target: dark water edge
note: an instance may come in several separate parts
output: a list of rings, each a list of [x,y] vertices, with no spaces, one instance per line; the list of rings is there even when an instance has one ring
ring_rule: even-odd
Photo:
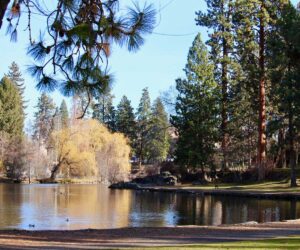
[[[98,229],[128,227],[154,227],[184,225],[213,225],[242,223],[247,221],[268,222],[300,218],[300,202],[295,200],[277,200],[237,197],[208,195],[202,196],[183,193],[149,192],[129,190],[110,190],[105,185],[55,184],[35,184],[31,185],[19,184],[0,184],[0,229],[19,229],[52,230],[80,229],[93,228]]]

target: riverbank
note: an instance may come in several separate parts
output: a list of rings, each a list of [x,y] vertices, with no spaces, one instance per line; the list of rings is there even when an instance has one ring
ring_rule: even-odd
[[[54,180],[49,179],[36,179],[32,178],[30,181],[28,178],[23,180],[15,180],[8,178],[4,176],[0,176],[0,183],[13,184],[98,184],[101,182],[96,178],[58,178]]]
[[[138,185],[133,189],[144,192],[159,192],[180,193],[196,195],[228,196],[245,197],[252,198],[273,199],[300,200],[300,187],[292,188],[289,187],[289,183],[283,182],[265,182],[259,183],[245,185],[225,184],[219,184],[218,186],[212,185],[191,185],[191,184],[171,186],[160,186]]]
[[[73,249],[113,249],[139,247],[156,247],[154,248],[169,246],[171,247],[198,246],[217,249],[214,244],[228,242],[247,241],[252,240],[257,249],[257,240],[266,239],[272,239],[278,237],[286,237],[297,236],[298,242],[300,237],[300,220],[295,220],[291,221],[259,224],[254,223],[235,225],[209,226],[160,227],[158,228],[131,228],[109,229],[93,229],[70,231],[34,231],[12,230],[0,230],[0,249]]]

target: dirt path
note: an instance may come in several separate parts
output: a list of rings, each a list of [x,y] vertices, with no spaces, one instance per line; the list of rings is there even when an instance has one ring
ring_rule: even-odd
[[[153,228],[131,228],[92,230],[62,231],[32,231],[10,230],[4,230],[0,231],[0,249],[59,249],[79,249],[124,248],[151,246],[167,246],[221,242],[247,240],[261,239],[281,236],[300,235],[300,220],[286,222],[270,223],[251,225],[241,225],[209,227],[175,227]]]

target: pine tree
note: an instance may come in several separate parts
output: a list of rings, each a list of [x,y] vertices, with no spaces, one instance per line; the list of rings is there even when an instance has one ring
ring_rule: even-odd
[[[97,96],[96,101],[96,102],[93,106],[93,118],[98,120],[102,123],[106,125],[112,132],[116,131],[116,113],[115,109],[113,105],[113,100],[114,96],[110,93],[110,89],[108,89],[108,90],[101,94]]]
[[[0,131],[4,131],[13,137],[21,137],[23,134],[24,118],[24,114],[21,97],[18,89],[14,83],[7,77],[3,77],[0,83]]]
[[[268,93],[267,91],[269,82],[267,64],[273,59],[267,56],[267,40],[270,35],[270,31],[277,21],[276,13],[282,8],[284,1],[279,0],[274,2],[270,0],[237,0],[235,4],[234,23],[236,36],[237,56],[245,74],[247,84],[247,88],[253,90],[253,106],[257,112],[258,122],[258,140],[257,155],[258,179],[262,180],[265,175],[265,169],[267,160],[266,153],[267,136],[266,132],[267,116],[270,111],[270,108],[266,102]]]
[[[33,136],[37,141],[38,139],[39,143],[47,145],[49,141],[49,136],[53,129],[53,120],[56,113],[56,109],[55,105],[53,101],[49,96],[44,93],[42,93],[42,94],[38,100],[37,107],[36,105],[37,111],[34,116],[35,116],[34,127],[34,132]]]
[[[291,187],[297,186],[296,179],[296,174],[295,170],[296,166],[296,149],[297,135],[300,131],[300,89],[299,85],[300,75],[300,33],[299,29],[300,21],[300,14],[291,3],[288,3],[279,13],[278,21],[272,31],[268,41],[268,54],[272,59],[268,66],[269,66],[271,72],[273,105],[278,107],[278,111],[276,115],[273,115],[272,124],[275,128],[278,135],[278,142],[280,148],[287,149],[289,153],[289,157],[288,161],[291,169]],[[287,131],[286,140],[281,140],[280,136],[284,136],[285,131]]]
[[[126,135],[126,137],[130,139],[130,144],[134,152],[134,147],[136,143],[136,127],[135,116],[133,108],[129,99],[124,95],[121,100],[117,107],[116,114],[116,130]]]
[[[65,128],[69,127],[69,115],[67,105],[64,99],[61,103],[59,111],[61,122],[62,128]]]
[[[137,121],[137,138],[136,153],[139,160],[139,164],[141,165],[143,163],[148,160],[149,154],[149,131],[150,127],[151,109],[151,102],[148,90],[148,88],[144,88],[142,91],[142,96],[140,100],[136,115]]]
[[[243,78],[240,79],[233,87],[230,94],[231,94],[230,115],[231,115],[230,122],[228,125],[231,137],[229,160],[229,162],[235,166],[243,167],[247,166],[248,167],[252,166],[255,162],[257,151],[257,136],[258,138],[257,127],[258,122],[257,119],[257,112],[253,106],[253,96],[245,84]]]
[[[230,139],[230,135],[228,126],[230,113],[229,108],[230,104],[229,95],[229,91],[233,84],[233,79],[237,80],[233,72],[235,64],[234,57],[233,59],[234,36],[232,26],[233,26],[232,21],[233,5],[232,0],[206,0],[207,6],[207,13],[198,12],[196,21],[198,25],[207,27],[209,30],[209,36],[210,38],[207,43],[211,48],[211,57],[215,64],[215,79],[222,89],[221,108],[221,115],[222,119],[221,128],[221,146],[223,158],[222,163],[222,170],[226,169],[228,166],[228,146]]]
[[[219,121],[217,116],[219,109],[218,105],[219,91],[216,83],[214,79],[214,67],[212,63],[209,59],[207,50],[201,39],[200,33],[195,38],[192,46],[189,51],[187,64],[185,68],[186,79],[178,79],[176,82],[176,87],[179,93],[176,104],[176,115],[171,116],[171,121],[177,131],[179,137],[177,142],[176,159],[180,164],[188,167],[201,168],[203,172],[205,167],[213,167],[213,158],[215,151],[215,143],[217,142]]]
[[[26,109],[26,102],[24,99],[24,93],[25,89],[24,78],[22,78],[22,72],[21,74],[18,64],[14,62],[12,62],[12,63],[9,67],[9,71],[7,75],[6,76],[15,84],[18,89],[19,93],[21,97],[23,109]]]
[[[170,127],[168,119],[168,115],[165,110],[164,106],[161,99],[157,98],[154,102],[152,106],[149,134],[149,160],[154,163],[159,162],[166,160],[168,153],[170,145],[170,138],[168,130],[169,126]]]
[[[114,106],[112,102],[112,99],[108,104],[108,111],[107,115],[105,119],[106,121],[106,125],[108,129],[112,132],[116,132],[116,111]]]

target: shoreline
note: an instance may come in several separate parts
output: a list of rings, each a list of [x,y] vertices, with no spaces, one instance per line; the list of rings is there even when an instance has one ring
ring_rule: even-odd
[[[221,196],[230,196],[250,198],[267,199],[271,199],[294,200],[300,200],[300,192],[286,192],[264,191],[260,191],[238,190],[231,190],[219,188],[220,189],[201,189],[201,187],[197,188],[189,187],[184,187],[176,186],[172,187],[158,186],[140,186],[134,190],[145,192],[160,192],[175,193],[195,195],[206,196],[204,195]]]
[[[205,244],[267,239],[271,239],[279,237],[286,237],[300,235],[300,220],[294,220],[283,222],[274,222],[258,224],[252,223],[230,225],[210,226],[191,226],[169,227],[152,227],[105,229],[62,230],[27,231],[25,230],[0,230],[0,249],[95,249],[113,249],[139,247],[176,247],[191,246],[197,244]]]
[[[267,182],[263,183],[239,185],[240,184],[228,184],[220,185],[217,189],[213,186],[205,185],[202,186],[198,185],[184,184],[186,185],[165,186],[151,185],[144,185],[138,184],[131,182],[127,182],[123,183],[118,183],[121,185],[111,189],[124,190],[133,190],[143,192],[150,192],[173,193],[186,194],[200,196],[210,195],[213,196],[225,196],[250,198],[263,199],[286,200],[291,200],[300,201],[300,187],[295,189],[284,187],[277,187],[275,188],[271,187],[267,190],[263,190],[270,185],[274,185],[275,182]],[[72,179],[68,182],[58,180],[54,183],[42,183],[38,182],[26,183],[28,182],[20,183],[15,183],[8,179],[0,178],[0,184],[17,184],[15,185],[23,184],[27,185],[42,184],[40,185],[49,184],[70,185],[74,184],[89,185],[96,185],[101,184],[98,180],[94,179]],[[259,187],[261,184],[265,185],[261,190]],[[277,185],[283,185],[282,183]],[[253,185],[255,186],[253,189]]]

